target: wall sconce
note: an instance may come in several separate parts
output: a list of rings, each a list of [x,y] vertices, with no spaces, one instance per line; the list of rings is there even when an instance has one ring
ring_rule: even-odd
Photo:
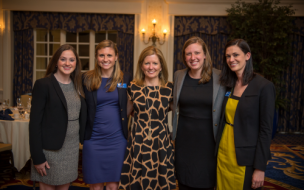
[[[148,42],[145,42],[145,29],[142,29],[143,41],[146,45],[147,44],[151,41],[149,40],[152,40],[153,46],[156,46],[156,42],[157,40],[159,44],[162,45],[164,44],[167,31],[166,28],[163,32],[164,38],[163,36],[163,41],[162,43],[157,35],[156,37],[155,28],[156,24],[156,20],[154,18],[152,22],[153,26],[153,31],[151,36],[149,37]]]

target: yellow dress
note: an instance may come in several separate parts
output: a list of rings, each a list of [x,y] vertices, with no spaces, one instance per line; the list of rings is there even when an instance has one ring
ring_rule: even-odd
[[[223,132],[218,151],[217,164],[217,190],[225,190],[229,189],[238,190],[243,190],[245,174],[246,166],[239,166],[237,163],[235,150],[234,135],[234,127],[226,123]],[[234,124],[234,118],[237,105],[239,101],[236,99],[229,97],[226,106],[225,115],[227,123]]]

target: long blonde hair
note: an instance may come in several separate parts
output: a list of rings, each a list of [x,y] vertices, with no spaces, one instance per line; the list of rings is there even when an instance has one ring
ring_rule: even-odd
[[[201,45],[202,47],[203,52],[204,52],[206,57],[204,61],[202,70],[201,75],[201,79],[199,80],[199,84],[202,83],[207,83],[211,79],[212,73],[212,62],[211,57],[209,53],[208,48],[206,44],[200,37],[194,36],[193,36],[186,41],[183,47],[182,53],[182,57],[184,65],[189,69],[190,69],[186,62],[185,54],[185,50],[189,45],[197,43]]]
[[[142,70],[142,66],[145,58],[148,56],[153,55],[157,55],[158,58],[160,62],[162,70],[161,71],[159,74],[159,78],[161,83],[161,86],[165,86],[168,80],[168,71],[166,62],[164,57],[161,51],[157,48],[153,46],[149,46],[142,51],[139,57],[139,58],[138,62],[134,79],[134,81],[137,85],[142,86],[144,85],[144,82],[145,76]]]
[[[84,77],[84,85],[86,86],[87,90],[92,91],[96,90],[100,87],[102,80],[102,76],[101,69],[97,62],[98,50],[108,47],[113,49],[115,53],[115,56],[118,56],[118,50],[115,44],[115,43],[110,40],[104,40],[97,45],[95,49],[95,65],[94,69],[87,72]],[[123,73],[120,68],[120,65],[118,59],[115,62],[113,71],[110,78],[107,83],[106,86],[110,86],[107,92],[111,92],[115,90],[117,83],[121,82],[122,84],[123,80]]]

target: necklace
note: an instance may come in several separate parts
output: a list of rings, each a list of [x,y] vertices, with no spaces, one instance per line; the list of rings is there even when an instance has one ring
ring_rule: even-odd
[[[148,140],[151,140],[152,131],[151,124],[151,120],[152,110],[153,102],[150,109],[149,103],[147,91],[148,86],[147,86],[143,89],[145,89],[145,96],[148,107],[149,119],[148,124],[149,128],[148,135]],[[156,95],[159,89],[158,86],[155,86],[155,90],[158,90],[154,92],[156,93],[155,94],[153,99],[157,98],[156,97]]]

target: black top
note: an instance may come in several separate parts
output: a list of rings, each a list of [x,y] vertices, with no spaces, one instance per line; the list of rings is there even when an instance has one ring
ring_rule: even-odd
[[[185,116],[200,119],[212,119],[212,114],[211,110],[212,110],[213,81],[212,76],[209,82],[204,84],[198,84],[198,83],[200,79],[194,79],[190,77],[188,73],[187,73],[184,81],[180,95],[179,104],[179,114]]]
[[[178,180],[181,184],[195,188],[211,188],[215,186],[216,170],[216,159],[214,155],[215,143],[213,135],[212,120],[212,108],[213,86],[212,78],[208,83],[202,84],[198,84],[199,79],[193,79],[187,74],[184,81],[180,95],[179,104],[179,117],[176,141],[176,159],[175,163]]]

